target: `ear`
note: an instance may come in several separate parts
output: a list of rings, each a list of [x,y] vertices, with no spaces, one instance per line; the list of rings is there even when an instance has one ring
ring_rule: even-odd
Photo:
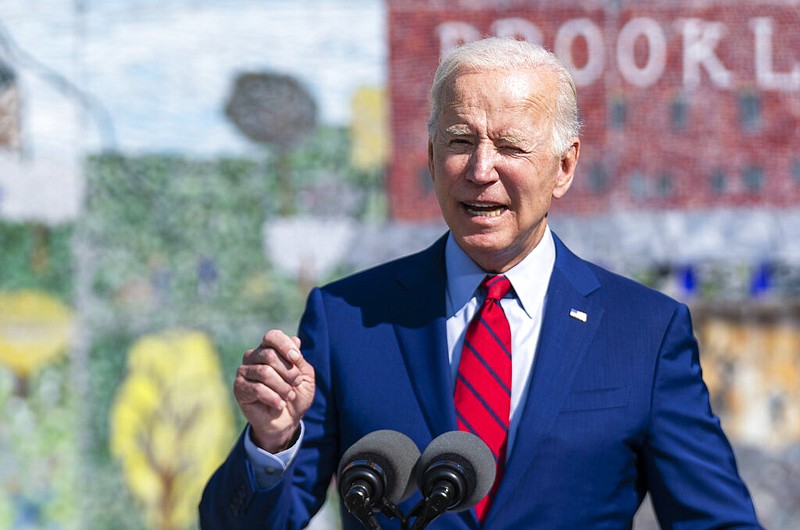
[[[575,138],[572,144],[564,155],[560,160],[557,172],[555,185],[553,191],[553,197],[559,199],[565,195],[571,186],[579,157],[580,147],[580,138]]]

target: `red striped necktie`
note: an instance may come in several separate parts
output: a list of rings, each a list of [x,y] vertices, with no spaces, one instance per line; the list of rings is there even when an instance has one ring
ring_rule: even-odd
[[[467,328],[458,371],[454,397],[459,429],[476,434],[487,444],[494,454],[497,467],[495,482],[488,495],[475,506],[479,520],[484,521],[502,477],[505,461],[509,426],[512,367],[511,354],[511,335],[509,323],[499,302],[512,286],[504,275],[486,276],[480,286],[486,293],[486,297]]]

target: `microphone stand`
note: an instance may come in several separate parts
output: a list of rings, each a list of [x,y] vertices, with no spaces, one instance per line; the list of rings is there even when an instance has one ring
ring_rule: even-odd
[[[422,530],[435,519],[446,512],[449,507],[452,506],[452,492],[450,488],[451,485],[445,483],[434,489],[428,497],[416,505],[409,513],[406,520],[402,521],[404,522],[403,530]],[[409,528],[408,523],[413,516],[414,520],[413,525]]]
[[[369,530],[383,530],[374,515],[377,510],[389,518],[396,518],[400,520],[402,530],[423,530],[435,519],[457,504],[453,499],[458,499],[460,494],[459,483],[460,478],[449,474],[447,477],[439,476],[428,495],[413,507],[407,515],[403,515],[397,506],[386,499],[382,499],[380,506],[376,507],[370,503],[368,486],[359,480],[353,483],[343,501],[348,512],[359,520],[364,527]],[[454,479],[453,483],[448,479]]]
[[[345,506],[348,512],[358,519],[364,527],[370,530],[382,530],[373,513],[373,507],[370,501],[370,492],[367,480],[359,479],[352,484],[349,489],[343,500]]]
[[[435,519],[460,503],[464,497],[466,487],[463,468],[459,465],[451,463],[438,462],[429,467],[425,475],[425,483],[422,491],[424,498],[409,513],[407,517],[403,522],[403,530],[422,530]],[[407,527],[410,517],[414,518],[413,526]]]
[[[372,468],[375,464],[368,465],[362,460],[357,460],[350,464],[342,475],[347,477],[349,488],[343,494],[343,502],[348,512],[359,520],[367,530],[383,530],[374,515],[375,511],[379,511],[389,518],[398,517],[404,525],[405,519],[399,509],[383,496],[384,486],[379,477]],[[376,498],[380,500],[379,504],[374,503]]]
[[[359,492],[348,496],[344,501],[346,507],[349,513],[358,519],[364,527],[370,530],[383,530],[374,515],[376,509],[365,502],[368,499]],[[402,529],[406,530],[406,520],[396,505],[384,499],[379,507],[379,511],[386,516],[390,518],[396,517],[400,519]]]

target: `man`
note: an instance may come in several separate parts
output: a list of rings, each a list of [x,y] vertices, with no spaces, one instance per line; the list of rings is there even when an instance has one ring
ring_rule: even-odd
[[[578,114],[573,82],[558,60],[540,47],[514,40],[491,38],[460,47],[442,62],[434,79],[428,149],[431,177],[449,232],[429,249],[311,291],[298,338],[270,330],[256,349],[247,352],[234,382],[235,396],[249,424],[227,460],[209,482],[200,507],[202,528],[299,529],[319,508],[342,453],[364,435],[382,428],[406,433],[423,450],[436,435],[458,429],[482,431],[471,415],[485,403],[476,388],[494,386],[507,390],[501,406],[486,406],[500,439],[490,441],[501,477],[488,497],[476,509],[440,516],[429,529],[626,529],[648,490],[663,529],[759,528],[747,489],[739,478],[731,449],[710,409],[686,306],[578,258],[551,232],[546,221],[552,198],[562,198],[572,183],[580,150]],[[484,376],[466,372],[485,344],[469,328],[476,313],[484,320],[499,360],[510,352],[510,368],[486,367]],[[510,282],[510,292],[490,295],[477,288],[488,274],[490,284]],[[358,521],[344,513],[344,529],[360,528]],[[380,517],[382,528],[400,528],[399,522]],[[417,495],[400,506],[404,514],[420,499]]]

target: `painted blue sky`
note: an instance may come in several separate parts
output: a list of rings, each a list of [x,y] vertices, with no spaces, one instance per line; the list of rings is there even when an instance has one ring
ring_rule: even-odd
[[[302,82],[318,102],[321,122],[332,124],[348,124],[352,91],[362,86],[384,85],[386,53],[384,4],[379,0],[77,0],[70,2],[53,0],[2,0],[0,18],[6,39],[0,51],[16,69],[22,90],[26,141],[38,154],[79,144],[82,150],[92,151],[110,142],[109,128],[100,127],[100,116],[112,123],[115,146],[125,152],[178,152],[199,156],[244,153],[255,148],[226,121],[222,111],[235,75],[244,71],[269,71],[292,75]],[[75,111],[75,102],[83,96],[88,112]],[[78,90],[79,96],[60,81]]]

